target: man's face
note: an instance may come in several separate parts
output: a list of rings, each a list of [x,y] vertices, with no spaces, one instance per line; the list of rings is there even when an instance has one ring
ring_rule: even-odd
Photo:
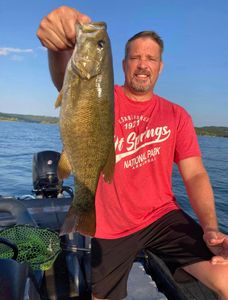
[[[151,94],[160,72],[161,72],[163,65],[161,59],[161,51],[159,45],[154,41],[150,38],[146,37],[142,37],[132,41],[129,46],[128,53],[127,57],[123,61],[123,68],[125,75],[125,87],[129,89],[133,94],[142,95]]]

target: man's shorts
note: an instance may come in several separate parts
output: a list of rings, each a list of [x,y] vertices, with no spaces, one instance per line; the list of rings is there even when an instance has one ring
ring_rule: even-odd
[[[144,249],[147,249],[162,259],[168,266],[173,275],[177,269],[190,264],[205,260],[210,260],[213,255],[209,250],[203,240],[203,232],[200,226],[189,216],[181,210],[174,210],[161,218],[147,227],[139,231],[128,236],[116,239],[104,239],[92,238],[92,291],[93,295],[101,299],[106,299],[117,300],[122,299],[127,296],[127,279],[133,263],[138,254]]]

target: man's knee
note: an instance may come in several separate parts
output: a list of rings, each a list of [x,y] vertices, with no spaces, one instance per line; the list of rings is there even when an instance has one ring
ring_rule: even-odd
[[[203,283],[218,294],[221,300],[228,300],[228,265],[213,265],[208,261],[203,261],[205,262],[201,262],[190,265],[183,268],[186,271],[192,275]]]
[[[228,300],[228,266],[226,266],[227,271],[225,272],[218,272],[211,278],[213,287],[214,287],[215,292],[219,295],[220,299],[224,300]]]

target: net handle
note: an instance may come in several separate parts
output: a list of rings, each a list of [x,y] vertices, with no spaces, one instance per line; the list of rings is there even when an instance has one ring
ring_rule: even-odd
[[[13,243],[7,239],[5,238],[0,237],[0,243],[4,244],[12,249],[14,254],[13,255],[12,259],[16,260],[16,259],[18,255],[18,247]]]

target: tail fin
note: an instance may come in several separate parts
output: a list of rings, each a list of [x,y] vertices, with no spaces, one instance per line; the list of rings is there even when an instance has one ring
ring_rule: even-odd
[[[76,231],[83,235],[91,236],[95,236],[96,226],[96,222],[95,211],[93,210],[89,212],[78,213],[76,209],[72,206],[71,206],[67,214],[64,222],[61,228],[60,232],[60,236],[67,234],[69,234]]]

